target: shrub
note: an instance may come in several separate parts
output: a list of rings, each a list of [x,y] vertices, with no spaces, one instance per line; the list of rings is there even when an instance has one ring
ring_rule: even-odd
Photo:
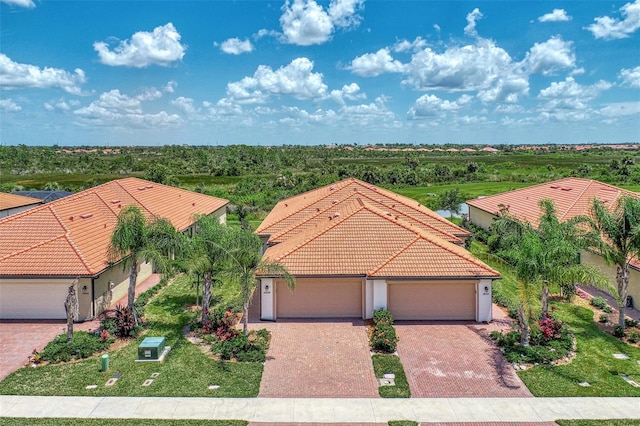
[[[607,314],[601,314],[599,318],[599,322],[602,323],[606,323],[608,320],[608,318]]]
[[[640,342],[640,332],[639,332],[636,330],[632,330],[628,332],[627,340],[631,343],[636,343]]]
[[[230,360],[234,358],[242,362],[264,362],[266,359],[266,352],[268,348],[269,337],[269,333],[265,328],[258,331],[251,331],[248,336],[243,333],[238,333],[233,337],[215,342],[212,346],[212,351],[220,356],[223,360]]]
[[[600,296],[595,296],[590,300],[589,304],[599,309],[604,310],[608,305],[607,300]]]
[[[93,333],[89,333],[84,331],[79,331],[74,333],[72,341],[67,344],[67,337],[66,333],[58,336],[55,339],[48,343],[40,354],[42,360],[48,361],[52,363],[65,362],[75,359],[79,359],[86,358],[96,353],[107,349],[114,340],[114,338],[110,337],[103,341],[100,336]]]
[[[231,339],[238,335],[238,330],[235,329],[235,326],[237,318],[236,313],[231,308],[225,309],[218,308],[212,311],[208,311],[204,312],[201,327],[201,332],[207,334],[214,334],[221,340],[226,340]]]
[[[622,327],[618,325],[614,327],[613,334],[615,337],[620,338],[624,337],[625,333],[625,329]]]
[[[639,323],[638,321],[630,318],[625,318],[625,326],[629,328],[631,328],[636,327]]]
[[[495,234],[491,234],[488,238],[487,240],[487,244],[488,248],[491,253],[496,253],[500,248],[500,244],[501,240],[499,235]]]
[[[371,346],[373,350],[385,353],[391,353],[395,352],[397,346],[398,338],[394,327],[386,322],[382,322],[375,325],[371,337]]]
[[[390,311],[384,309],[380,309],[373,312],[373,318],[374,324],[378,324],[384,322],[390,325],[393,325],[393,317]]]
[[[111,334],[122,338],[135,337],[141,332],[142,328],[141,326],[136,326],[133,311],[126,306],[118,305],[115,308],[105,311],[101,315],[101,329],[106,329]]]

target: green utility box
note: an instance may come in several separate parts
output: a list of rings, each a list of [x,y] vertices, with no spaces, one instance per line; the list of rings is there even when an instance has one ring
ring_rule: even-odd
[[[138,360],[158,360],[162,354],[165,348],[165,337],[146,337],[141,343],[138,348]]]

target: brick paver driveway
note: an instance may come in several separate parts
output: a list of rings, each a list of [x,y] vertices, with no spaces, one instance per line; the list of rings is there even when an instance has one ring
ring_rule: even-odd
[[[329,320],[279,320],[275,323],[251,323],[252,328],[267,328],[273,333],[262,378],[259,397],[378,397],[377,385],[370,355],[366,331],[363,321],[347,319],[331,319]]]
[[[398,353],[407,375],[413,397],[523,397],[532,396],[500,351],[488,338],[488,334],[491,330],[505,327],[502,318],[491,324],[480,324],[472,322],[412,321],[396,321],[394,324],[400,340],[398,344]]]
[[[66,322],[62,320],[55,321],[41,320],[22,321],[14,320],[2,320],[0,323],[0,381],[8,375],[26,364],[33,349],[42,350],[46,344],[56,336],[66,332]],[[88,322],[74,325],[74,330],[88,330],[96,327],[97,323]]]

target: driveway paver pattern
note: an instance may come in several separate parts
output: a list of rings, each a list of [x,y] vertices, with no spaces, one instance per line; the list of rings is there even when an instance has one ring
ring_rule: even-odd
[[[259,397],[285,397],[326,398],[330,397],[371,398],[378,397],[378,387],[374,374],[365,326],[363,320],[341,319],[319,320],[288,320],[280,319],[275,323],[251,323],[252,328],[268,328],[272,334],[259,393]]]
[[[398,353],[405,370],[413,397],[418,398],[497,397],[531,397],[532,395],[499,350],[489,338],[490,330],[508,328],[508,320],[498,311],[494,310],[497,319],[491,324],[455,321],[448,322],[438,321],[396,321],[394,324],[399,337]]]

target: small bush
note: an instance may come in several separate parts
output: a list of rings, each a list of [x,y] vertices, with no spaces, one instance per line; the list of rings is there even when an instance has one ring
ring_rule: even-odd
[[[495,253],[500,249],[500,245],[501,241],[500,236],[496,234],[493,234],[489,236],[487,240],[487,244],[488,248],[491,253]]]
[[[612,312],[612,308],[608,305],[603,308],[603,311],[607,313],[611,313]]]
[[[110,337],[103,341],[100,337],[100,335],[83,331],[74,332],[72,341],[67,344],[67,334],[58,335],[55,339],[48,343],[40,354],[41,359],[52,363],[63,362],[67,362],[73,359],[81,359],[86,358],[96,353],[107,349],[114,340],[114,338]]]
[[[266,359],[266,354],[269,344],[269,333],[265,328],[257,331],[251,331],[248,336],[243,333],[239,333],[233,337],[223,340],[221,339],[212,344],[212,351],[220,356],[224,360],[230,360],[234,358],[238,361],[245,362],[264,362]]]
[[[235,328],[237,317],[236,312],[229,308],[225,310],[219,308],[212,311],[204,312],[201,327],[201,333],[206,334],[214,334],[221,340],[226,340],[231,339],[237,336],[238,332]]]
[[[629,328],[631,328],[636,327],[639,323],[638,321],[630,318],[625,318],[625,326]]]
[[[375,325],[371,337],[371,348],[375,351],[386,353],[391,353],[395,352],[397,345],[399,339],[393,326],[384,322],[382,322]]]
[[[624,337],[625,333],[625,328],[618,325],[614,327],[613,334],[615,337],[620,338]]]
[[[384,309],[380,309],[373,312],[373,320],[374,324],[378,324],[384,322],[385,322],[390,325],[393,325],[393,317],[390,311]]]
[[[599,309],[604,310],[608,305],[607,300],[600,296],[596,296],[592,298],[591,299],[589,303],[593,306]]]
[[[122,338],[135,337],[141,332],[142,328],[141,326],[135,324],[135,319],[132,310],[126,306],[118,305],[114,308],[103,312],[100,317],[101,319],[101,329],[107,330],[111,335],[115,335]]]
[[[632,330],[628,332],[627,338],[628,342],[636,344],[634,343],[636,343],[640,342],[640,332],[639,332],[636,330]]]
[[[607,314],[601,314],[599,318],[599,322],[602,323],[606,323],[608,320],[608,318]]]

